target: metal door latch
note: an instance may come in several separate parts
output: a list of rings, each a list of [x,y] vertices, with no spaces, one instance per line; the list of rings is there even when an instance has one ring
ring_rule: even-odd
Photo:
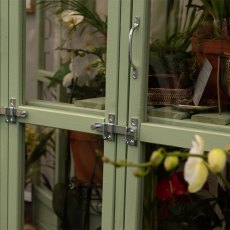
[[[137,138],[138,124],[138,120],[134,118],[131,119],[131,125],[130,127],[124,126],[115,125],[114,123],[115,121],[115,117],[113,114],[109,114],[109,116],[108,123],[94,123],[91,127],[92,130],[96,130],[103,133],[103,136],[104,140],[113,141],[116,133],[117,134],[124,135],[126,144],[129,145],[133,146],[137,145]]]
[[[17,120],[17,118],[24,118],[28,116],[28,112],[23,110],[17,109],[16,106],[16,100],[15,98],[11,98],[9,101],[9,106],[7,107],[0,107],[0,113],[1,115],[5,115],[5,121],[8,123],[15,124]]]

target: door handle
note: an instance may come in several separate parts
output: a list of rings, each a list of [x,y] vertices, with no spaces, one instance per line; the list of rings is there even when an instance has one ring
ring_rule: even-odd
[[[140,17],[135,16],[134,19],[133,25],[131,29],[130,28],[129,37],[129,62],[131,66],[132,70],[131,69],[132,73],[132,76],[135,80],[137,77],[137,70],[136,65],[134,65],[132,58],[132,43],[133,35],[134,31],[138,28],[140,21]]]

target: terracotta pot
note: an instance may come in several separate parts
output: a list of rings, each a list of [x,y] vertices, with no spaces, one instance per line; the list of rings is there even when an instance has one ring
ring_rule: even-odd
[[[217,102],[217,74],[219,70],[218,69],[218,56],[224,53],[229,53],[230,51],[230,42],[229,40],[207,39],[203,39],[195,37],[193,37],[192,40],[192,51],[197,54],[196,55],[201,63],[205,59],[203,58],[207,58],[211,64],[213,68],[210,76],[203,94],[202,99],[204,102],[210,100],[210,99]],[[225,104],[226,103],[227,103],[229,99],[228,98],[220,88],[220,90],[221,102]]]
[[[103,141],[102,137],[94,134],[87,133],[75,131],[71,131],[70,136],[71,153],[74,161],[75,173],[76,178],[81,182],[85,183],[89,183],[92,177],[93,173],[95,173],[93,177],[93,183],[96,184],[102,184],[103,178],[103,165],[100,157],[97,157],[95,151],[97,149],[103,152]]]

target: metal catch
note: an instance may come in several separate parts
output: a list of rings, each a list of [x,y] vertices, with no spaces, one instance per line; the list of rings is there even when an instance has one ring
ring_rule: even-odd
[[[103,133],[103,136],[104,140],[113,141],[116,133],[117,134],[124,135],[126,144],[129,145],[133,146],[137,145],[137,138],[138,124],[138,120],[132,118],[131,121],[131,125],[130,127],[124,126],[115,125],[112,121],[112,119],[109,119],[109,123],[94,123],[91,127],[92,130],[95,130]],[[112,114],[108,115],[111,116],[111,115]],[[114,118],[113,121],[115,120]]]
[[[11,98],[9,102],[9,106],[7,107],[0,107],[0,113],[1,115],[5,115],[5,121],[8,123],[15,124],[17,120],[17,118],[24,118],[28,116],[28,112],[23,110],[20,110],[16,108],[16,100],[15,98]]]

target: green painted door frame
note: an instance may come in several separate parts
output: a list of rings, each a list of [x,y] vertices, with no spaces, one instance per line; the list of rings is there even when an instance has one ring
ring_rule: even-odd
[[[8,128],[8,124],[4,122],[5,117],[1,116],[0,119],[0,173],[1,177],[0,184],[0,228],[3,229],[7,229],[8,217],[8,183],[9,179],[8,168],[8,149],[9,147],[8,142],[9,132]],[[9,67],[8,69],[9,63],[9,55],[8,51],[9,43],[9,35],[8,31],[9,27],[8,14],[8,3],[5,1],[0,1],[0,13],[2,19],[0,23],[0,33],[2,38],[0,41],[1,60],[0,67],[0,72],[1,76],[0,81],[0,102],[1,106],[8,104],[8,83]],[[4,39],[3,37],[4,34]]]
[[[223,146],[230,141],[229,127],[220,127],[216,125],[197,123],[185,120],[181,121],[152,117],[147,115],[147,103],[148,51],[149,16],[150,0],[108,0],[108,31],[107,64],[106,107],[105,111],[82,110],[69,105],[54,104],[50,102],[36,102],[25,104],[23,98],[24,70],[25,61],[24,48],[24,15],[22,14],[24,5],[21,0],[0,0],[0,6],[0,75],[0,103],[1,107],[8,105],[9,98],[15,97],[19,108],[28,111],[29,116],[24,119],[19,119],[17,124],[7,124],[4,120],[4,116],[0,116],[0,229],[17,230],[22,228],[23,194],[23,146],[24,124],[28,123],[64,129],[75,130],[92,133],[98,133],[89,127],[96,122],[108,122],[108,114],[114,114],[116,125],[131,126],[131,118],[138,119],[138,139],[137,146],[126,146],[123,135],[117,135],[114,141],[105,141],[104,150],[105,156],[115,160],[125,159],[136,162],[144,160],[145,143],[166,144],[181,147],[190,147],[194,134],[200,134],[205,138],[207,150],[215,146]],[[143,189],[143,181],[134,177],[131,169],[121,168],[116,169],[110,165],[105,164],[103,182],[103,201],[102,230],[116,229],[121,230],[141,230],[142,219]],[[133,32],[132,49],[132,58],[137,67],[137,79],[132,79],[128,55],[129,51],[129,33],[132,26],[134,17],[140,17],[140,26]]]

